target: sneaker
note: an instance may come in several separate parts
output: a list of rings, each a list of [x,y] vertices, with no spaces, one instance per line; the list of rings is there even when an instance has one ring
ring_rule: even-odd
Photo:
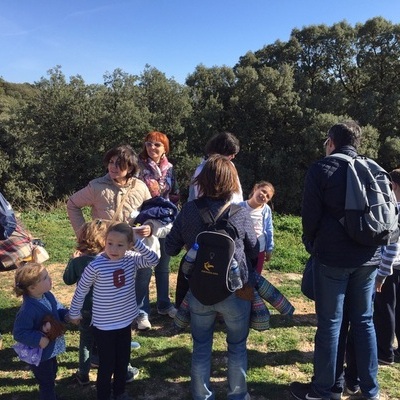
[[[360,387],[357,385],[353,386],[346,386],[345,389],[345,394],[350,395],[360,395],[361,393]]]
[[[79,385],[84,386],[90,384],[89,374],[81,374],[78,370],[74,375],[75,380],[77,381]]]
[[[175,318],[175,316],[177,313],[177,309],[173,306],[171,305],[168,309],[162,310],[158,310],[158,314],[163,315],[167,315],[171,318]]]
[[[98,368],[99,366],[99,359],[98,355],[92,355],[91,358],[91,368]]]
[[[330,399],[333,400],[341,400],[342,396],[342,391],[338,392],[340,391],[334,392],[332,390]]]
[[[152,327],[147,315],[146,315],[143,314],[138,316],[136,321],[137,323],[137,329],[140,330],[145,331],[151,329],[151,327]]]
[[[395,363],[393,362],[395,361],[391,360],[378,359],[378,364],[383,365],[392,365]]]
[[[131,366],[131,364],[128,364],[127,371],[126,379],[126,383],[129,383],[133,381],[137,378],[139,374],[139,370],[135,367]]]
[[[308,384],[298,382],[294,382],[290,384],[290,392],[292,396],[296,399],[301,400],[323,400],[323,398],[314,391],[311,385],[312,384],[306,383]]]

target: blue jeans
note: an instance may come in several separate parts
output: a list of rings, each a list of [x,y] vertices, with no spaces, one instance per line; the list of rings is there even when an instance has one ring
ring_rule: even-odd
[[[375,288],[376,267],[341,268],[327,266],[316,260],[313,268],[317,321],[317,331],[315,337],[314,368],[314,377],[313,384],[314,390],[324,398],[330,398],[331,389],[335,382],[337,356],[338,352],[340,331],[342,323],[344,310],[344,301],[346,297],[347,310],[352,332],[355,338],[354,347],[358,370],[361,391],[365,397],[373,397],[379,393],[379,387],[377,381],[377,373],[378,369],[376,337],[372,318],[373,314],[373,295]]]
[[[58,365],[56,357],[54,357],[47,360],[40,362],[38,366],[34,365],[30,366],[33,373],[39,385],[40,400],[56,400],[57,398],[55,390],[55,381],[58,368]]]
[[[157,300],[157,309],[161,311],[167,310],[171,307],[171,303],[169,295],[169,277],[170,267],[169,269],[170,257],[165,252],[165,239],[159,239],[161,253],[161,257],[157,265],[154,269],[156,282]],[[137,271],[136,280],[136,299],[139,310],[139,314],[144,315],[150,314],[149,286],[152,274],[152,268],[142,268]]]
[[[215,394],[210,385],[210,378],[211,360],[213,337],[215,322],[217,312],[221,313],[225,322],[227,331],[228,359],[228,400],[243,400],[248,397],[247,390],[246,376],[247,368],[247,349],[246,344],[249,331],[249,325],[251,302],[240,299],[233,294],[224,300],[212,306],[206,306],[202,304],[189,292],[189,300],[193,346],[191,373],[191,389],[193,400],[215,400]]]

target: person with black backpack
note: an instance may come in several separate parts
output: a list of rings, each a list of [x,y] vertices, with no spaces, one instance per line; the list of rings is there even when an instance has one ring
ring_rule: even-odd
[[[354,337],[354,347],[359,379],[359,385],[363,398],[369,400],[378,400],[380,397],[377,379],[378,363],[376,338],[373,320],[373,296],[375,289],[375,279],[380,261],[380,244],[364,244],[354,238],[343,222],[346,215],[346,193],[348,186],[350,162],[344,158],[335,155],[345,154],[354,159],[366,159],[358,156],[357,151],[361,138],[361,128],[355,121],[347,121],[331,127],[324,145],[326,157],[312,164],[306,176],[302,207],[303,241],[313,257],[313,268],[314,290],[317,321],[317,330],[315,338],[314,365],[314,376],[311,383],[293,382],[290,386],[290,391],[293,397],[299,400],[310,400],[341,399],[341,393],[333,393],[331,389],[335,383],[337,360],[340,349],[339,340],[345,305]],[[385,173],[380,172],[380,176],[385,178]]]
[[[191,375],[191,393],[193,399],[215,399],[215,393],[210,383],[212,342],[216,316],[220,312],[226,325],[228,350],[228,391],[227,398],[233,400],[249,400],[250,396],[247,389],[246,377],[247,365],[247,341],[249,326],[252,288],[248,286],[249,272],[256,266],[259,249],[257,238],[249,213],[243,208],[229,203],[233,193],[238,192],[238,179],[236,169],[227,157],[220,155],[212,155],[207,160],[201,172],[195,179],[199,189],[199,200],[190,201],[185,204],[176,219],[170,232],[166,238],[165,251],[172,256],[179,254],[184,246],[188,251],[196,241],[199,245],[197,255],[189,281],[189,304],[193,345]],[[216,246],[213,250],[208,238],[213,233],[232,237],[233,252],[231,258],[227,260],[226,245],[220,250],[217,245],[221,241],[215,240]],[[233,259],[239,265],[240,278],[245,288],[234,291],[229,283],[229,270]],[[205,214],[210,217],[211,223],[206,222]],[[205,281],[209,282],[207,287],[201,285]],[[221,236],[222,243],[229,239]]]

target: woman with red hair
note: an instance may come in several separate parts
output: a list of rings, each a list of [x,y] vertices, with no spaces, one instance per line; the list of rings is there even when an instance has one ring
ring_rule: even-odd
[[[153,198],[158,196],[170,201],[175,204],[179,202],[179,191],[172,164],[168,161],[167,154],[169,154],[169,139],[163,132],[154,131],[149,133],[145,136],[143,148],[139,156],[139,177],[147,186]],[[167,315],[174,319],[177,310],[172,304],[169,295],[169,267],[170,257],[165,253],[164,248],[165,237],[169,230],[168,228],[157,235],[160,241],[161,257],[159,263],[154,269],[156,282],[157,298],[157,312],[162,315]],[[150,312],[149,291],[149,285],[151,278],[151,269],[138,270],[136,281],[136,294],[139,310],[139,316],[137,320],[137,325],[139,330],[146,330],[151,328],[151,324],[148,318]]]

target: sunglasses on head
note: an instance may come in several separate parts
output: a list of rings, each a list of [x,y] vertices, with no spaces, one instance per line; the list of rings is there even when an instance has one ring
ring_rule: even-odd
[[[146,143],[145,141],[145,145],[148,147],[150,147],[154,146],[158,148],[164,145],[162,144],[164,143],[158,142],[151,142],[147,141]]]

